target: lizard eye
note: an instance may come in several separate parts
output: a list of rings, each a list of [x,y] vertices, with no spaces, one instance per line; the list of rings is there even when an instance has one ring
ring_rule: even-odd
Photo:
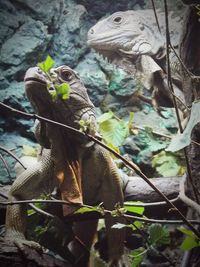
[[[119,16],[114,17],[113,20],[114,23],[119,24],[121,23],[123,19],[122,18],[122,17],[118,15]]]
[[[73,74],[68,70],[65,69],[61,71],[61,78],[66,81],[68,81],[72,80],[73,76]]]

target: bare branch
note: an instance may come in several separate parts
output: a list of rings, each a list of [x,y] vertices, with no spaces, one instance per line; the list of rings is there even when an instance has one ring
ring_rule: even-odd
[[[14,155],[11,151],[2,146],[0,146],[0,150],[2,150],[10,155],[12,156],[10,157],[12,157],[18,162],[19,162],[20,165],[25,169],[27,169],[18,157]]]
[[[4,165],[8,175],[10,182],[12,181],[12,177],[10,173],[9,168],[6,161],[5,160],[1,153],[0,154],[0,158],[2,161]]]
[[[156,23],[158,27],[159,32],[161,33],[161,31],[158,18],[155,6],[154,0],[151,0],[153,9],[154,10],[155,20],[156,18]]]
[[[185,191],[185,185],[186,179],[186,175],[184,175],[180,183],[180,188],[179,197],[185,204],[189,206],[193,209],[200,215],[200,205],[193,201],[193,200],[186,196]]]
[[[20,204],[43,203],[51,203],[65,205],[72,205],[78,208],[84,207],[92,209],[96,207],[90,205],[82,204],[79,205],[65,201],[61,200],[53,199],[55,200],[48,200],[39,199],[35,200],[29,200],[9,201],[1,201],[0,204],[3,205],[13,205]],[[137,216],[125,214],[120,214],[120,216],[124,216],[124,217],[129,219],[136,220],[148,223],[152,223],[171,224],[184,224],[182,220],[161,220],[145,218]],[[39,212],[40,213],[43,215],[53,218],[55,216],[42,210],[42,214],[40,209],[39,208]],[[112,215],[113,213],[113,211],[105,209],[103,209],[103,213]],[[192,223],[193,224],[199,224],[200,226],[200,222],[196,220],[189,220],[188,222]],[[96,211],[94,211],[99,213],[97,218],[104,217],[100,212]],[[34,207],[34,209],[38,209],[38,208]],[[65,218],[67,221],[67,216]]]

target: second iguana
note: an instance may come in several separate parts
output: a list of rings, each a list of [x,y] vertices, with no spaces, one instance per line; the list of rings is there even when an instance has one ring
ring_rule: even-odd
[[[159,32],[156,22],[153,10],[137,10],[119,11],[97,22],[88,32],[88,45],[93,48],[98,53],[123,69],[127,72],[133,75],[133,77],[138,79],[147,89],[154,88],[153,92],[152,103],[157,110],[160,106],[173,107],[173,101],[167,82],[166,48],[165,39],[165,16],[163,12],[157,11],[158,19],[160,24],[161,32]],[[180,69],[180,65],[173,53],[170,53],[172,65],[173,65],[172,78],[175,93],[184,103],[184,97],[182,91],[182,86],[179,73]],[[170,23],[170,28],[173,35],[180,36],[180,21],[177,22],[177,19],[171,18]],[[180,100],[176,100],[181,110],[185,110]],[[178,46],[178,40],[174,40],[174,47]]]

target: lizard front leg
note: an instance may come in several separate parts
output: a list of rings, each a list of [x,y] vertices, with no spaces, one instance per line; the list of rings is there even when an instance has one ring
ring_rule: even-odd
[[[112,226],[117,223],[121,223],[125,224],[125,218],[118,216],[114,217],[109,214],[105,214],[105,220],[106,230],[108,238],[108,243],[110,264],[109,266],[117,267],[124,266],[122,257],[124,252],[125,229],[113,229]],[[121,187],[120,185],[117,167],[112,163],[110,162],[109,168],[106,170],[103,183],[102,194],[102,198],[105,208],[109,210],[114,210],[116,206],[123,207],[123,199]]]
[[[98,159],[97,163],[101,166],[97,166],[96,169],[101,168],[99,169],[103,170],[101,192],[101,199],[103,202],[105,209],[111,210],[115,209],[116,205],[123,206],[123,195],[121,186],[121,182],[120,174],[117,167],[111,157],[109,152],[102,148],[98,148]],[[105,218],[106,230],[108,238],[108,249],[109,257],[110,263],[109,261],[109,266],[116,267],[120,267],[125,266],[123,258],[124,249],[125,231],[124,229],[113,229],[112,226],[117,223],[125,223],[125,218],[119,216],[115,217],[111,216],[110,214],[106,214]]]
[[[9,193],[9,201],[13,201],[30,199],[38,197],[44,190],[47,183],[51,186],[52,184],[52,191],[55,184],[52,177],[53,169],[53,163],[51,159],[51,151],[45,149],[41,157],[40,161],[36,162],[36,163],[29,167],[18,176],[13,184]],[[7,242],[11,242],[17,245],[21,250],[23,247],[25,245],[39,249],[40,245],[34,241],[30,241],[26,240],[25,236],[27,216],[27,209],[26,204],[16,204],[7,206],[6,221],[6,231],[5,238]],[[53,183],[48,183],[49,178]]]

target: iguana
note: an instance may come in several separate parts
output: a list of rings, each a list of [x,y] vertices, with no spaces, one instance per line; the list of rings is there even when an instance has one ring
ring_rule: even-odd
[[[9,198],[11,201],[15,200],[30,199],[38,197],[43,191],[47,189],[51,192],[55,186],[60,188],[62,199],[77,204],[83,204],[96,205],[102,202],[106,209],[113,210],[117,204],[123,206],[123,197],[120,179],[120,174],[110,155],[105,149],[83,137],[78,134],[69,131],[61,127],[42,121],[37,128],[36,133],[36,137],[41,145],[45,148],[39,158],[37,163],[28,168],[16,179],[11,188]],[[90,121],[90,127],[87,129],[90,134],[95,135],[97,130],[94,107],[87,94],[87,92],[77,73],[67,66],[61,66],[51,70],[51,74],[57,84],[68,83],[71,89],[69,99],[63,100],[61,96],[52,97],[52,93],[55,89],[48,76],[37,67],[30,68],[26,73],[25,78],[25,87],[27,96],[30,101],[32,106],[37,114],[52,120],[75,127],[76,129],[80,129],[79,120]],[[5,238],[9,241],[13,242],[23,249],[24,244],[38,249],[39,244],[25,239],[26,224],[26,205],[16,205],[8,206],[6,217],[6,233]],[[122,257],[124,244],[124,230],[111,229],[112,225],[117,222],[124,222],[123,217],[113,217],[106,215],[105,220],[108,236],[109,258],[110,266],[124,266]],[[97,223],[93,221],[89,222],[76,223],[74,227],[74,231],[83,244],[90,249],[94,236],[97,225]],[[70,248],[75,257],[80,251],[80,245],[74,239],[70,244]],[[73,211],[71,207],[63,206],[63,213],[66,215]]]
[[[127,72],[133,74],[133,76],[140,80],[147,89],[154,88],[153,97],[153,103],[156,108],[160,105],[163,106],[173,106],[172,96],[169,91],[167,83],[166,66],[166,56],[164,28],[165,26],[164,19],[165,17],[163,12],[158,11],[158,17],[161,29],[160,33],[154,15],[153,10],[136,10],[138,11],[128,10],[130,11],[117,12],[97,22],[88,32],[88,45],[95,49],[98,53],[102,55],[110,61],[124,69]],[[176,75],[172,70],[172,77],[176,95],[183,101],[184,101],[183,93],[181,91],[181,81],[178,72],[178,65],[173,56],[173,65],[176,70]],[[171,32],[177,37],[180,27],[180,23],[175,19],[171,19]],[[174,40],[175,46],[177,46],[178,40]]]

